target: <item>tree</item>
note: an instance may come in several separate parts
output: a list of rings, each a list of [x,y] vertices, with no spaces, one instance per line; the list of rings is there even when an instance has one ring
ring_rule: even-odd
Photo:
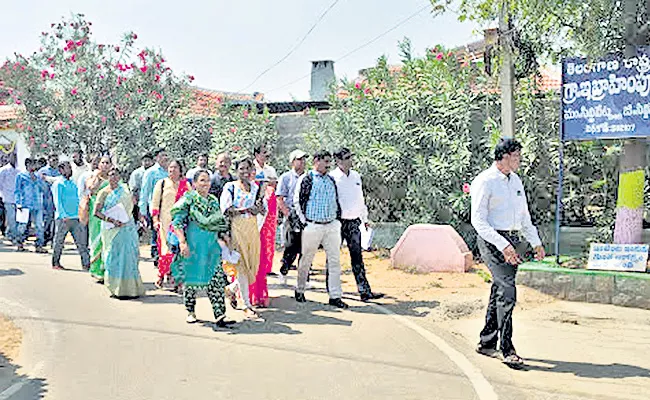
[[[132,32],[124,34],[119,44],[97,44],[92,37],[92,23],[85,20],[81,13],[50,25],[50,31],[41,33],[41,48],[30,56],[15,55],[0,68],[0,81],[11,90],[12,102],[25,107],[19,127],[28,140],[33,152],[53,151],[66,152],[78,147],[88,152],[114,152],[121,165],[131,165],[145,151],[156,145],[154,122],[159,126],[174,119],[184,104],[184,92],[191,77],[179,77],[174,74],[159,51],[136,48],[137,35]]]

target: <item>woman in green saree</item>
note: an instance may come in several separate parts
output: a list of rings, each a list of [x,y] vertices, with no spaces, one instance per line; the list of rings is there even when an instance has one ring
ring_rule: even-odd
[[[110,156],[106,155],[100,158],[98,169],[85,183],[87,195],[90,196],[89,205],[89,220],[88,224],[89,246],[91,260],[90,275],[102,284],[104,280],[104,264],[102,258],[101,221],[94,213],[98,193],[108,186],[108,173],[112,167]]]
[[[221,247],[219,243],[219,237],[229,244],[228,227],[219,206],[217,199],[209,193],[210,187],[210,174],[205,170],[199,170],[193,178],[194,189],[184,194],[174,206],[171,211],[173,232],[177,237],[179,250],[172,263],[171,268],[175,280],[183,285],[184,291],[184,303],[188,314],[186,322],[193,323],[197,321],[195,313],[196,297],[197,290],[206,289],[208,297],[212,305],[213,312],[217,327],[226,327],[234,322],[225,320],[226,307],[225,302],[224,289],[227,284],[226,276],[221,265]]]
[[[114,168],[108,172],[109,185],[98,193],[94,211],[94,215],[102,221],[101,231],[102,247],[102,259],[105,270],[104,283],[114,297],[121,299],[135,298],[144,295],[145,289],[139,271],[139,239],[135,223],[132,216],[133,208],[133,202],[131,193],[125,184],[121,183],[119,171]]]

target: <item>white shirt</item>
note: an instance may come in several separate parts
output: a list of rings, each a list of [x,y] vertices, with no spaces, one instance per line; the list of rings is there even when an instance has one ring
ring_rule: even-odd
[[[368,220],[368,210],[364,199],[361,176],[358,172],[351,170],[347,176],[339,167],[329,173],[336,182],[339,201],[341,208],[341,219],[352,220],[359,218],[365,224]]]
[[[191,181],[193,181],[195,175],[199,170],[203,169],[207,170],[211,181],[212,179],[212,173],[209,169],[205,168],[202,168],[197,166],[189,170],[186,174],[186,178]]]
[[[71,180],[75,183],[77,183],[82,175],[87,172],[91,170],[89,165],[85,163],[81,166],[76,165],[76,163],[72,162],[71,161],[72,171],[72,175]]]
[[[255,181],[256,180],[268,179],[269,177],[273,177],[277,178],[277,174],[275,168],[270,165],[267,162],[262,168],[260,165],[257,161],[258,160],[254,160],[254,165],[256,169]]]
[[[520,231],[528,242],[534,247],[542,245],[537,230],[532,223],[522,182],[518,176],[513,171],[507,176],[498,170],[496,164],[484,171],[475,178],[471,185],[471,222],[480,237],[486,241],[496,246],[498,250],[503,251],[510,243],[496,231]]]

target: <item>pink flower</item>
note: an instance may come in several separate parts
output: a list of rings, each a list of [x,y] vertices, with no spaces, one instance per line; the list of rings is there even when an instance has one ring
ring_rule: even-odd
[[[43,143],[42,145],[41,143],[41,148],[46,148],[49,146],[45,143]]]
[[[271,121],[269,119],[265,119],[264,122],[266,124],[267,124]]]
[[[211,135],[213,133],[213,129],[211,126],[208,130]]]
[[[231,133],[235,133],[237,132],[237,128],[235,127],[231,127],[230,130]],[[235,151],[237,151],[236,149]]]
[[[244,110],[243,112],[243,116],[244,118],[248,118],[249,116],[249,112],[248,110]]]
[[[71,40],[68,40],[64,49],[64,51],[68,51],[75,47],[75,42]]]
[[[159,82],[161,78],[160,75],[156,74],[154,80],[155,78],[155,82]]]
[[[99,75],[100,79],[104,79],[104,75],[100,75],[100,77]]]
[[[58,121],[57,128],[58,129],[64,128],[63,127],[63,123],[62,121]]]
[[[232,149],[235,153],[236,152],[241,150],[241,146],[236,145],[232,147]]]
[[[55,77],[55,73],[51,73],[50,75],[50,79],[54,79]]]
[[[138,37],[137,34],[134,33],[132,36],[133,41],[134,40],[137,40]]]
[[[462,187],[462,189],[463,193],[467,194],[471,193],[470,192],[471,187],[469,183],[464,183]]]
[[[101,116],[101,120],[103,124],[104,123],[107,121],[107,117],[105,116]]]
[[[70,129],[70,125],[66,124],[65,127],[66,130],[69,130]]]
[[[16,105],[21,105],[22,103],[22,101],[18,99],[16,99],[15,102]]]
[[[364,94],[366,94],[366,95],[370,93],[370,88],[365,88],[364,90]]]
[[[449,51],[447,55],[448,57],[452,57],[453,56],[453,52],[451,51]]]
[[[355,88],[357,89],[361,89],[361,84],[360,82],[356,82],[355,84]]]
[[[72,115],[71,113],[70,118],[72,121],[75,117],[75,115],[73,114]]]
[[[46,70],[42,70],[41,73],[41,77],[43,78],[47,78],[49,76],[49,72]]]
[[[443,56],[443,54],[442,53],[438,53],[436,56],[437,61],[438,60],[442,60]]]
[[[146,65],[140,68],[140,69],[142,73],[146,73],[148,69],[148,68]]]
[[[69,59],[70,62],[76,62],[76,54],[72,54],[72,55]]]
[[[81,40],[76,42],[76,46],[82,46],[84,42]]]
[[[120,47],[119,46],[115,46],[115,51],[118,52],[120,51]]]
[[[137,91],[138,95],[139,94],[143,93],[143,90],[139,88]]]
[[[87,69],[83,67],[79,67],[77,70],[77,73],[83,73],[87,71]]]
[[[76,87],[72,89],[71,89],[70,93],[72,94],[70,95],[75,95],[79,92],[78,91]]]
[[[146,119],[142,116],[140,116],[139,119],[140,121],[144,121]]]
[[[102,67],[102,65],[101,64],[97,64],[97,69],[101,69]]]
[[[188,78],[190,82],[194,81],[195,79],[196,78],[192,75],[189,75]]]

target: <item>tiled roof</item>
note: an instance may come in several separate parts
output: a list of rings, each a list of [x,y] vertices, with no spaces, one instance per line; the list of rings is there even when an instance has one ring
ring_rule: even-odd
[[[203,88],[193,87],[191,90],[190,109],[192,114],[209,116],[215,114],[215,109],[225,102],[245,104],[250,104],[263,101],[264,95],[260,93],[249,94],[228,92],[212,90]]]

